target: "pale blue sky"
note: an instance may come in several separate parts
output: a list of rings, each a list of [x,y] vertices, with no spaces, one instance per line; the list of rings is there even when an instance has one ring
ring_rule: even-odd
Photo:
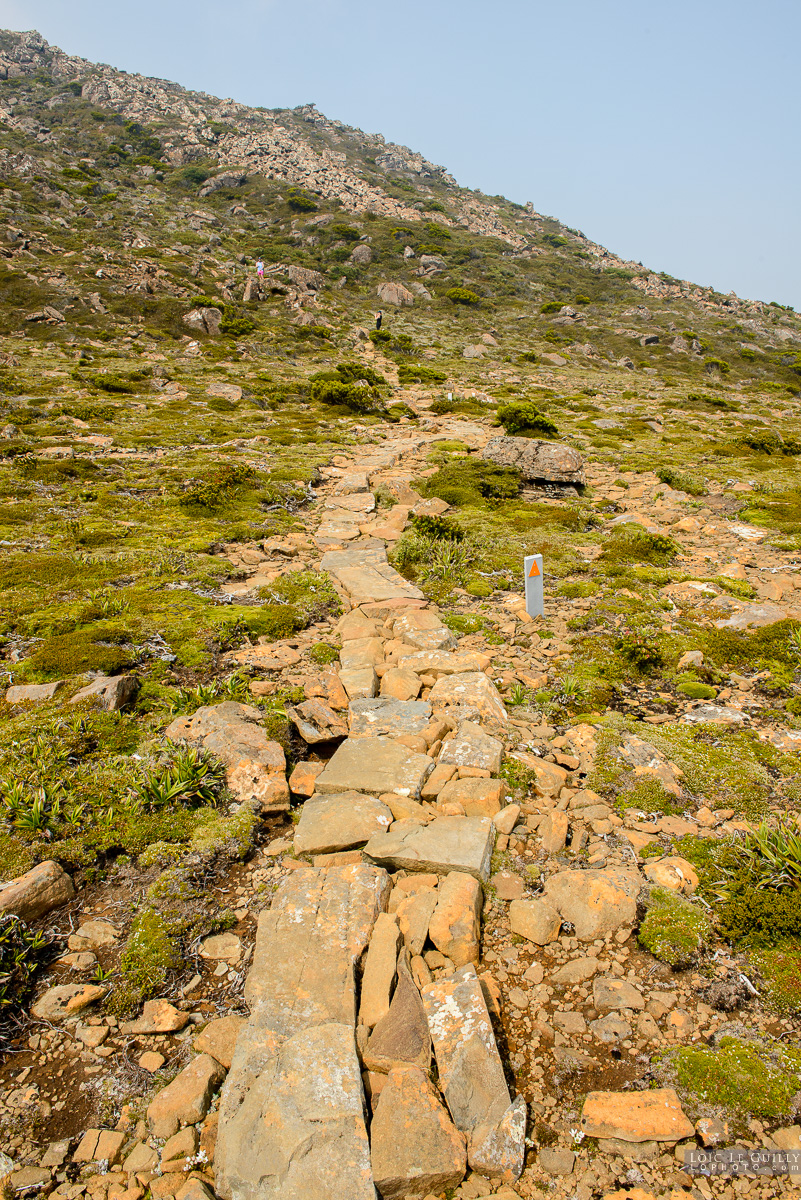
[[[462,184],[533,204],[616,252],[658,270],[749,297],[801,306],[801,250],[798,230],[801,7],[796,0],[681,0],[657,6],[626,0],[498,0],[492,5],[471,1],[312,0],[291,4],[260,0],[0,0],[0,28],[38,29],[47,40],[75,54],[255,105],[279,107],[314,101],[327,115],[410,146],[447,167]]]

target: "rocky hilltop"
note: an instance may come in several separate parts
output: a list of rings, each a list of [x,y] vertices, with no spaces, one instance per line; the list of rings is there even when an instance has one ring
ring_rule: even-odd
[[[725,295],[626,262],[529,206],[469,191],[418,154],[324,117],[314,108],[262,111],[65,55],[35,34],[0,33],[0,951],[0,1177],[15,1194],[103,1200],[335,1200],[576,1197],[580,1200],[796,1195],[780,1155],[801,1150],[801,833],[801,491],[798,484],[801,321],[788,307]],[[696,1175],[691,1160],[733,1148],[771,1163],[774,1175]],[[543,554],[544,609],[525,608],[523,558]]]

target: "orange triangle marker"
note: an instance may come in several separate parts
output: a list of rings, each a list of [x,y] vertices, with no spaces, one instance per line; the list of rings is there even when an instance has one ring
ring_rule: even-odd
[[[529,573],[528,577],[535,577],[540,575],[540,571],[536,560],[532,564]]]

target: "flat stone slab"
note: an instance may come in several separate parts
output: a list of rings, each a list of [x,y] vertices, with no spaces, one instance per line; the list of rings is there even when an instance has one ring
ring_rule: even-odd
[[[474,671],[439,677],[432,688],[429,697],[433,708],[460,706],[476,711],[482,718],[505,724],[508,720],[508,715],[500,693],[490,679],[481,671]],[[404,659],[404,667],[410,660]]]
[[[313,796],[304,803],[294,837],[295,854],[323,854],[349,849],[363,845],[374,835],[386,831],[394,820],[391,810],[379,800],[358,792],[351,791],[337,794]]]
[[[468,651],[454,652],[438,649],[429,649],[419,650],[409,646],[408,651],[400,650],[398,657],[399,665],[420,674],[428,674],[451,675],[482,671],[492,662],[486,655]]]
[[[364,950],[378,914],[385,908],[390,885],[386,871],[360,864],[292,872],[281,884],[269,909],[260,914],[253,964],[244,988],[251,1015],[238,1037],[230,1071],[221,1098],[219,1128],[215,1159],[217,1193],[225,1200],[374,1200],[359,1064],[354,1042],[356,992],[354,967]]]
[[[428,702],[419,700],[401,701],[390,698],[377,697],[356,700],[351,703],[349,711],[350,731],[351,736],[369,735],[376,736],[382,735],[394,738],[404,735],[418,735],[427,727],[432,715],[432,708]]]
[[[481,881],[487,881],[496,830],[488,817],[458,817],[443,816],[424,826],[413,819],[399,821],[386,833],[373,836],[364,848],[365,855],[377,864],[410,870],[446,874],[451,871],[460,871],[474,876]]]
[[[338,793],[351,790],[376,795],[390,793],[419,798],[420,789],[434,766],[433,760],[385,737],[360,737],[348,739],[340,745],[316,781],[317,792],[321,794]]]
[[[351,598],[354,607],[369,602],[406,598],[424,600],[424,594],[406,580],[388,564],[385,547],[370,548],[354,547],[346,550],[330,551],[324,555],[321,561],[321,569],[330,573]]]
[[[511,1100],[480,981],[472,964],[467,964],[448,977],[423,987],[422,998],[436,1058],[440,1086],[455,1124],[468,1138],[468,1161],[473,1170],[492,1178],[517,1179],[522,1171],[525,1153],[526,1106],[522,1097]]]
[[[233,1089],[226,1089],[215,1156],[217,1194],[229,1200],[375,1200],[368,1140],[364,1119],[362,1083],[353,1030],[349,1025],[330,1023],[300,1031],[279,1043],[255,1079],[246,1099],[233,1116],[230,1105]]]
[[[26,921],[32,921],[75,898],[75,889],[71,878],[54,860],[45,860],[18,877],[0,887],[0,913],[12,913]]]
[[[489,770],[493,774],[497,774],[500,769],[503,750],[502,741],[484,733],[480,726],[472,722],[464,721],[459,725],[456,735],[445,742],[438,758],[438,763]]]
[[[630,1142],[662,1141],[675,1142],[693,1135],[694,1127],[684,1114],[676,1092],[670,1087],[646,1091],[629,1093],[592,1092],[587,1095],[582,1112],[581,1129],[588,1137],[615,1138]]]
[[[438,1194],[458,1186],[465,1174],[466,1160],[464,1141],[453,1124],[435,1088],[424,1071],[414,1066],[393,1068],[382,1091],[371,1126],[371,1149],[374,1180],[382,1200],[402,1200],[408,1196]]]

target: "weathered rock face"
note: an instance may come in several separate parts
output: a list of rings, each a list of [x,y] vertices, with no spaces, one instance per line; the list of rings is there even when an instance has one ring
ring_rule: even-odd
[[[481,886],[473,876],[460,872],[453,871],[445,877],[439,888],[436,906],[429,925],[429,935],[435,946],[458,967],[470,962],[478,963],[480,955],[480,916],[483,899]]]
[[[464,721],[459,725],[456,735],[445,743],[438,758],[439,764],[451,764],[461,767],[469,767],[487,770],[496,775],[500,770],[503,748],[501,740],[486,734],[474,722]]]
[[[155,1097],[147,1111],[149,1125],[154,1136],[162,1138],[170,1137],[182,1127],[202,1120],[208,1111],[214,1089],[221,1083],[226,1071],[218,1061],[207,1054],[201,1054],[195,1058],[164,1088]]]
[[[393,282],[384,282],[379,285],[377,289],[377,294],[379,298],[383,303],[399,307],[404,306],[412,306],[414,303],[414,297],[412,293],[401,284]]]
[[[491,820],[485,817],[446,817],[437,818],[425,827],[414,819],[397,821],[388,833],[373,836],[364,849],[364,854],[378,864],[415,871],[431,871],[442,875],[450,871],[465,872],[484,882],[488,877],[495,833]]]
[[[592,941],[624,927],[633,925],[636,915],[636,899],[641,887],[641,879],[636,869],[617,868],[608,870],[560,871],[548,879],[543,890],[543,899],[559,913],[563,921],[569,921],[575,928],[575,936],[581,941]]]
[[[53,1022],[59,1022],[80,1013],[104,997],[105,988],[88,984],[84,985],[57,985],[49,988],[31,1007],[31,1014],[38,1019]]]
[[[395,977],[400,939],[400,931],[395,916],[385,913],[379,913],[373,931],[365,959],[360,994],[359,1023],[371,1029],[389,1012],[391,991]]]
[[[139,686],[138,680],[133,676],[126,675],[110,677],[102,675],[80,690],[70,700],[71,705],[89,701],[93,701],[108,712],[123,708],[136,694]]]
[[[371,1152],[374,1183],[383,1200],[418,1200],[456,1186],[462,1181],[466,1166],[465,1138],[454,1126],[434,1087],[425,1072],[415,1066],[393,1068],[381,1093],[371,1127]]]
[[[485,719],[505,724],[509,718],[500,694],[494,684],[480,671],[470,671],[465,673],[454,674],[437,680],[430,692],[429,700],[434,710],[456,706],[466,706],[477,711]]]
[[[378,913],[385,908],[390,883],[385,872],[370,866],[356,865],[293,872],[280,886],[270,909],[260,915],[253,966],[246,981],[246,997],[252,1015],[238,1037],[230,1072],[222,1095],[215,1164],[217,1193],[226,1200],[323,1200],[374,1200],[358,1058],[355,1049],[355,965],[367,943]]]
[[[75,898],[75,889],[71,879],[55,861],[48,860],[38,864],[0,889],[0,913],[13,913],[28,923]]]
[[[227,765],[226,780],[229,787],[240,799],[257,801],[265,812],[287,811],[289,806],[289,791],[285,779],[286,761],[282,746],[270,739],[261,725],[262,713],[254,707],[231,701],[198,709],[191,717],[179,717],[168,726],[164,733],[170,740],[204,749]]]
[[[517,468],[524,480],[584,485],[585,481],[584,458],[578,451],[562,444],[521,437],[502,436],[491,439],[482,452],[482,457],[497,464]]]
[[[395,738],[405,735],[414,735],[422,733],[430,721],[432,713],[431,705],[425,701],[413,700],[400,701],[385,697],[355,700],[351,703],[349,716],[351,736],[369,735]]]
[[[311,699],[302,703],[295,708],[288,706],[288,714],[304,741],[310,745],[346,737],[348,732],[344,719],[319,699]]]
[[[6,690],[5,697],[6,703],[13,705],[25,703],[39,703],[51,700],[64,685],[64,680],[59,680],[43,684],[13,685]]]
[[[500,1178],[510,1182],[521,1174],[524,1163],[526,1108],[521,1096],[511,1101],[482,989],[474,968],[468,964],[449,977],[424,987],[422,996],[438,1067],[440,1086],[455,1124],[468,1137],[468,1161],[473,1169],[492,1178]]]
[[[339,747],[317,779],[316,784],[318,793],[356,791],[377,795],[391,793],[418,798],[423,784],[434,765],[433,760],[426,755],[415,752],[385,737],[350,738]]]
[[[372,836],[388,829],[393,820],[392,812],[379,799],[356,792],[347,792],[338,794],[313,796],[302,806],[300,819],[295,832],[294,847],[296,854],[321,854],[348,849],[365,844]]]
[[[192,310],[183,316],[182,320],[187,326],[196,331],[214,336],[219,334],[222,317],[222,312],[217,307],[201,307]]]
[[[250,1059],[255,1068],[247,1097],[233,1114],[230,1108],[237,1086],[224,1094],[215,1160],[217,1193],[228,1200],[374,1200],[369,1146],[364,1120],[361,1074],[351,1025],[331,1022],[299,1030],[285,1039],[266,1035],[258,1060]]]

